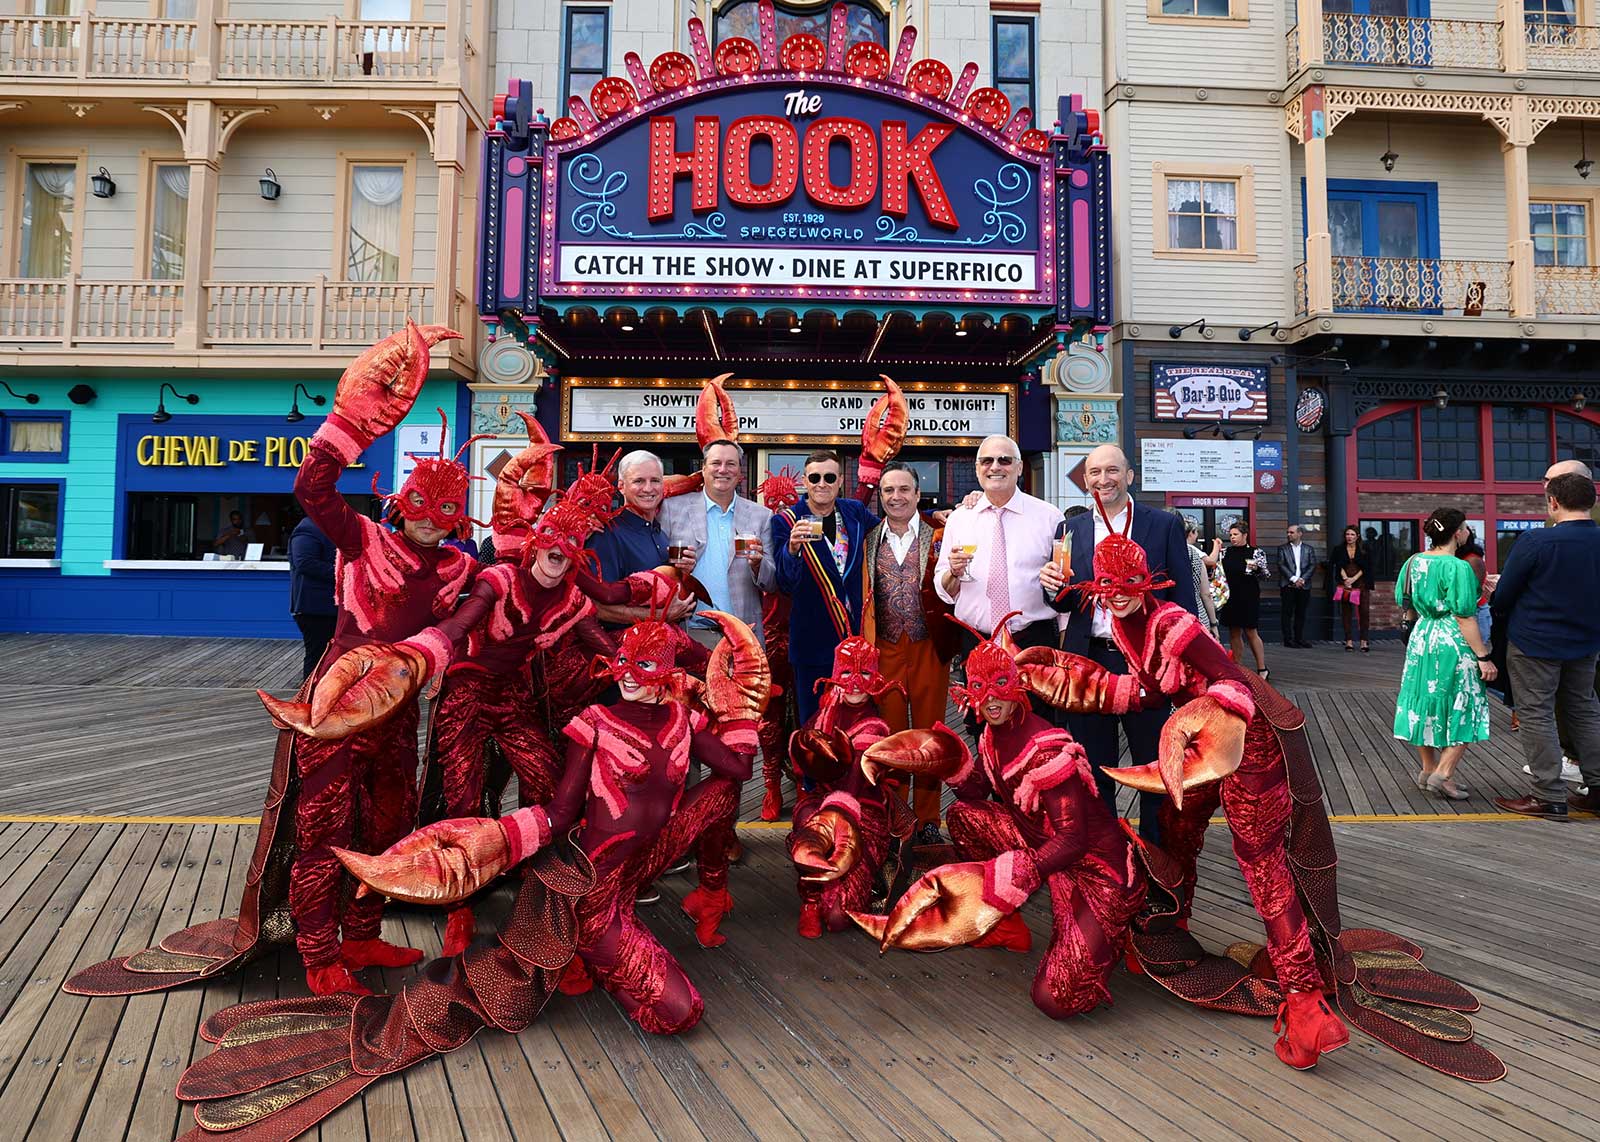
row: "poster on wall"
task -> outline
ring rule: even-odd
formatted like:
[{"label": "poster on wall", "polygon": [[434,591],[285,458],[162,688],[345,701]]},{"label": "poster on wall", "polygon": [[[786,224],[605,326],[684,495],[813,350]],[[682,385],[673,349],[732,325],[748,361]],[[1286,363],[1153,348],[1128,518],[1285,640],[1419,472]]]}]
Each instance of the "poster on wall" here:
[{"label": "poster on wall", "polygon": [[1253,443],[1248,441],[1166,439],[1147,439],[1142,441],[1138,475],[1140,488],[1147,491],[1233,493],[1253,493],[1256,487]]},{"label": "poster on wall", "polygon": [[395,431],[397,449],[394,486],[397,490],[415,469],[419,459],[430,459],[440,457],[442,448],[444,456],[450,456],[450,431],[438,424],[401,424]]},{"label": "poster on wall", "polygon": [[1268,391],[1269,371],[1265,366],[1158,362],[1151,365],[1152,417],[1158,421],[1219,421],[1266,423],[1269,419]]}]

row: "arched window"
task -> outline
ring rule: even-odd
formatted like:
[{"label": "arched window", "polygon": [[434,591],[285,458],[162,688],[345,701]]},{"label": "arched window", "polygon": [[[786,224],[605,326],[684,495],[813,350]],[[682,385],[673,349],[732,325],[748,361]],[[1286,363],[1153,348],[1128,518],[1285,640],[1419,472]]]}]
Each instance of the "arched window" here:
[{"label": "arched window", "polygon": [[[780,1],[776,5],[776,32],[779,43],[792,34],[810,34],[827,43],[832,3],[787,4]],[[737,0],[723,5],[714,18],[714,41],[719,44],[729,37],[742,37],[757,42],[759,37],[757,0]],[[849,15],[846,43],[871,40],[888,47],[888,20],[875,5],[864,0],[841,0]]]}]

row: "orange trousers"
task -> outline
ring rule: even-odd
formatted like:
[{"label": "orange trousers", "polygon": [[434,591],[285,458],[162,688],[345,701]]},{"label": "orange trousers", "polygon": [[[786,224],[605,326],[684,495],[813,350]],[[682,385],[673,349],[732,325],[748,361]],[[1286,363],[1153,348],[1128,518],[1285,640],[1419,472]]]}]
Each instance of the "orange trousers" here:
[{"label": "orange trousers", "polygon": [[[909,705],[897,690],[886,692],[877,703],[891,733],[913,728],[930,728],[945,717],[949,699],[949,666],[941,661],[931,639],[913,641],[904,636],[892,643],[878,642],[881,672],[886,678],[903,682],[910,699]],[[919,826],[940,823],[940,782],[932,777],[920,776],[913,779],[912,808]],[[903,785],[896,792],[903,799]]]}]

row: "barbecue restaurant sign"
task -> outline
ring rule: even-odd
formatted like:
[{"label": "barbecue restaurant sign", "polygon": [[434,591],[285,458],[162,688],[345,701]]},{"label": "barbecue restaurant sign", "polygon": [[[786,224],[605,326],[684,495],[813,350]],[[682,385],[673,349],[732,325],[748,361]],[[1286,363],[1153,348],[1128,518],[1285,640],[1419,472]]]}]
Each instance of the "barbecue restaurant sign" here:
[{"label": "barbecue restaurant sign", "polygon": [[[712,49],[698,20],[690,21],[690,53],[666,51],[647,66],[636,55],[627,58],[627,75],[604,78],[553,123],[540,163],[538,246],[539,294],[552,297],[691,294],[696,297],[962,301],[1055,306],[1056,169],[1049,136],[997,89],[977,86],[975,66],[956,76],[937,59],[913,60],[914,29],[889,49],[874,42],[849,42],[848,9],[838,5],[827,39],[799,33],[779,41],[770,4],[761,3],[758,40],[730,37]],[[523,170],[513,158],[505,168],[506,185]]]}]

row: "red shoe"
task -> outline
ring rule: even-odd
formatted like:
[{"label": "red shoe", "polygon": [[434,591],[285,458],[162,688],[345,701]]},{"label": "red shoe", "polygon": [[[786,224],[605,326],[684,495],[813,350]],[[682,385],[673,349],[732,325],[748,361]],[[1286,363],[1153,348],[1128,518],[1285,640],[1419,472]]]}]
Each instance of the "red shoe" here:
[{"label": "red shoe", "polygon": [[398,968],[414,964],[424,959],[424,953],[419,949],[395,945],[378,938],[364,940],[344,940],[341,952],[344,963],[352,970],[359,970],[367,967]]},{"label": "red shoe", "polygon": [[575,955],[569,962],[558,984],[558,990],[563,994],[576,996],[593,990],[594,982],[584,961]]},{"label": "red shoe", "polygon": [[726,939],[718,930],[721,920],[733,910],[733,899],[726,889],[714,890],[698,887],[686,896],[682,905],[684,912],[695,920],[695,933],[697,941],[704,947],[710,948],[722,945]]},{"label": "red shoe", "polygon": [[760,814],[762,820],[770,822],[780,820],[784,810],[781,779],[775,776],[768,780]]},{"label": "red shoe", "polygon": [[1032,945],[1032,935],[1021,916],[1014,912],[1007,916],[989,932],[972,942],[971,948],[998,947],[1003,949],[1021,953],[1030,952]]},{"label": "red shoe", "polygon": [[322,996],[343,993],[365,996],[373,994],[370,990],[353,978],[348,969],[342,962],[324,967],[307,967],[306,972],[306,983],[313,995]]},{"label": "red shoe", "polygon": [[804,900],[801,904],[797,930],[801,937],[807,939],[819,939],[823,933],[820,902],[815,900]]},{"label": "red shoe", "polygon": [[1280,1009],[1273,1029],[1282,1034],[1275,1044],[1275,1052],[1282,1062],[1296,1069],[1306,1070],[1315,1066],[1321,1054],[1340,1048],[1349,1042],[1349,1031],[1330,1007],[1321,991],[1290,991]]},{"label": "red shoe", "polygon": [[452,908],[448,913],[442,953],[446,958],[460,955],[468,949],[475,935],[475,919],[471,907]]}]

